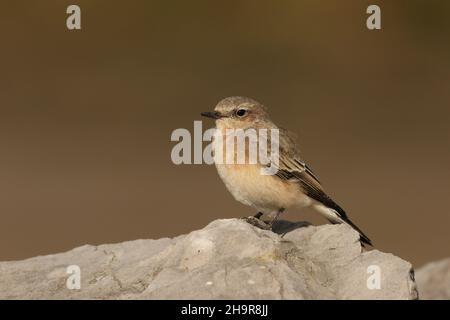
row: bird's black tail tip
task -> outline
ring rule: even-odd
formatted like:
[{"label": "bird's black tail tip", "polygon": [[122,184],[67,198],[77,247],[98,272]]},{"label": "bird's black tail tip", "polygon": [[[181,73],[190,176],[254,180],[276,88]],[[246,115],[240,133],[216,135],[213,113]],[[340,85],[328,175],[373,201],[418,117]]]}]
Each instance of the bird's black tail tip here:
[{"label": "bird's black tail tip", "polygon": [[364,234],[361,229],[354,224],[347,216],[345,219],[343,219],[345,223],[351,226],[354,230],[358,232],[360,237],[360,241],[363,246],[366,245],[373,247],[373,244],[369,237]]}]

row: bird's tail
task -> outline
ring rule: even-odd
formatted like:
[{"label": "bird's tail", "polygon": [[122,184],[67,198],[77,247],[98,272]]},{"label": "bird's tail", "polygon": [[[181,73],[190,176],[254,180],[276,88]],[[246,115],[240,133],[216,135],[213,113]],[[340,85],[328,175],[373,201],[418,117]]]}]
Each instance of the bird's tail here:
[{"label": "bird's tail", "polygon": [[344,210],[334,203],[336,208],[331,208],[324,205],[320,203],[318,203],[312,206],[318,211],[328,220],[333,224],[339,224],[344,223],[348,225],[358,232],[360,236],[360,241],[365,244],[373,246],[371,240],[363,233],[361,229],[354,224],[347,216]]}]

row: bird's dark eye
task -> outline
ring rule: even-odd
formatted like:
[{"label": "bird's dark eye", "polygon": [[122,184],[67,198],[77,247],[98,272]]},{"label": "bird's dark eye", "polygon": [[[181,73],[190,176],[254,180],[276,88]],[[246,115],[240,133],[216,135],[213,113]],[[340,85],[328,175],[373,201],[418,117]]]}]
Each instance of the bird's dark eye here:
[{"label": "bird's dark eye", "polygon": [[236,114],[238,117],[242,117],[246,115],[247,114],[247,110],[245,109],[238,109],[236,112]]}]

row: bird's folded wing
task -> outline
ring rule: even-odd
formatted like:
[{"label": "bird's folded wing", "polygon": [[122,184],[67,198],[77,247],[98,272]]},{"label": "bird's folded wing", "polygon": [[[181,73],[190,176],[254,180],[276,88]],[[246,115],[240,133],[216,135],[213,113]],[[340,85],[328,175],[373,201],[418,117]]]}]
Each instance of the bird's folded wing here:
[{"label": "bird's folded wing", "polygon": [[316,175],[312,171],[310,167],[301,159],[298,147],[297,148],[296,140],[291,133],[284,129],[280,129],[279,138],[279,159],[277,176],[283,179],[289,180],[294,179],[303,180],[314,188],[322,189],[319,181]]},{"label": "bird's folded wing", "polygon": [[279,141],[279,158],[278,169],[276,176],[281,179],[296,182],[306,195],[330,208],[337,209],[338,212],[345,217],[345,213],[324,191],[318,179],[311,169],[301,158],[295,140],[290,133],[280,128]]},{"label": "bird's folded wing", "polygon": [[309,197],[317,201],[326,207],[332,210],[337,219],[330,219],[329,215],[328,218],[332,223],[346,223],[360,233],[361,241],[367,244],[372,245],[370,240],[348,217],[345,211],[325,193],[319,181],[312,171],[300,157],[298,150],[292,137],[284,132],[280,132],[279,159],[278,170],[276,174],[277,177],[284,180],[288,180],[297,183],[304,193]]}]

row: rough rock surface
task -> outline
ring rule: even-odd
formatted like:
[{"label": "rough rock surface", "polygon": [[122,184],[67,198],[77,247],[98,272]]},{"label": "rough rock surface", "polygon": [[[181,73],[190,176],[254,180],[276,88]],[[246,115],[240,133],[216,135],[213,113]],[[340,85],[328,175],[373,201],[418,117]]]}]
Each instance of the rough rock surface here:
[{"label": "rough rock surface", "polygon": [[450,300],[450,258],[446,259],[429,263],[419,269],[416,274],[416,278],[418,287],[420,291],[420,299],[441,299]]},{"label": "rough rock surface", "polygon": [[[357,233],[344,225],[308,226],[281,221],[275,226],[278,233],[288,232],[283,237],[276,233],[256,228],[241,219],[215,220],[202,229],[172,239],[140,240],[96,246],[86,245],[64,253],[37,257],[26,260],[0,263],[0,299],[162,299],[387,299],[417,299],[417,292],[410,263],[392,255],[375,250],[362,252]],[[71,265],[78,265],[81,271],[81,289],[69,290],[66,285],[69,275],[66,268]],[[371,275],[368,266],[380,267],[380,289],[369,289],[367,283]]]}]

